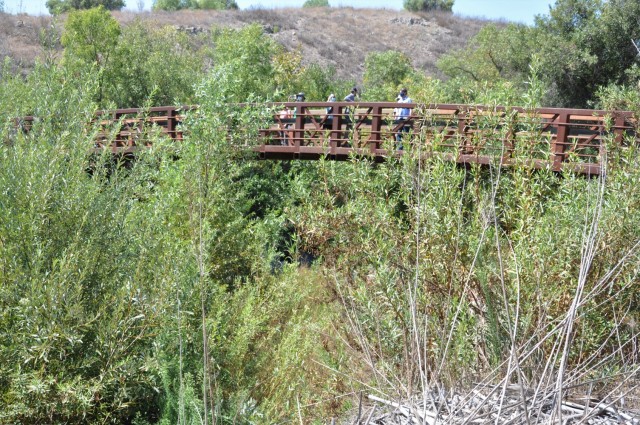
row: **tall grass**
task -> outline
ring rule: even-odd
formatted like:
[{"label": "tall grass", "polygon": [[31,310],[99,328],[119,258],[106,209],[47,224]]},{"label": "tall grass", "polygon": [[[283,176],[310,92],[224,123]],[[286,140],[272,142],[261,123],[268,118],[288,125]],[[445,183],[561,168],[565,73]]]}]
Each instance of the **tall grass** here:
[{"label": "tall grass", "polygon": [[365,160],[345,164],[321,163],[310,189],[299,192],[302,200],[295,222],[305,248],[319,253],[325,262],[326,272],[342,302],[345,327],[343,341],[356,366],[350,376],[355,385],[393,400],[423,400],[452,389],[475,391],[491,387],[503,395],[517,387],[525,405],[521,418],[530,418],[545,403],[554,402],[559,416],[561,401],[577,394],[596,395],[612,404],[632,394],[637,398],[637,306],[636,300],[640,238],[637,214],[632,213],[639,200],[633,183],[638,177],[637,167],[610,160],[605,176],[591,179],[569,173],[560,175],[519,165],[505,170],[498,165],[485,169],[474,167],[465,169],[426,154],[433,148],[431,139],[419,139],[402,159],[374,165]]}]

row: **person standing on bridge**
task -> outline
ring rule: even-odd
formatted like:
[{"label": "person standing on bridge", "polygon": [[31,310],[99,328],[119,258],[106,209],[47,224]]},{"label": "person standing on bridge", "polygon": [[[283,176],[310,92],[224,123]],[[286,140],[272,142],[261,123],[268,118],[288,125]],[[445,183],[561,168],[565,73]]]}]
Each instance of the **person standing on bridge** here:
[{"label": "person standing on bridge", "polygon": [[[295,101],[298,102],[305,102],[306,98],[304,93],[302,92],[301,92],[296,95],[295,96]],[[298,109],[296,106],[294,109],[294,115],[293,113],[294,119],[297,115]]]},{"label": "person standing on bridge", "polygon": [[[399,107],[394,109],[394,126],[397,132],[395,136],[396,142],[396,148],[399,150],[403,150],[402,139],[403,137],[403,133],[408,133],[412,126],[406,123],[410,117],[411,112],[410,108],[404,107]],[[407,104],[412,102],[411,98],[408,97],[408,93],[406,88],[402,88],[396,100],[399,103]]]},{"label": "person standing on bridge", "polygon": [[[355,109],[345,108],[343,111],[343,120],[346,125],[346,132],[343,138],[345,139],[344,145],[348,147],[349,145],[348,139],[352,129],[353,129],[353,120],[351,115],[355,112]],[[346,102],[355,102],[356,98],[359,94],[357,87],[353,87],[349,94],[343,99]]]},{"label": "person standing on bridge", "polygon": [[[333,114],[334,110],[333,106],[327,106],[326,109],[326,115],[322,123],[322,127],[325,132],[325,137],[326,135],[329,143],[331,142],[331,138],[332,134],[331,131],[333,128],[333,124],[334,118]],[[335,94],[331,93],[327,99],[327,102],[335,102],[336,100]]]},{"label": "person standing on bridge", "polygon": [[285,146],[289,144],[289,129],[293,120],[293,111],[286,105],[283,110],[281,110],[279,115],[280,127],[282,128],[281,135],[281,145]]},{"label": "person standing on bridge", "polygon": [[353,87],[349,94],[346,97],[345,95],[344,101],[347,102],[355,102],[356,98],[356,95],[357,97],[359,93],[357,87]]},{"label": "person standing on bridge", "polygon": [[[326,115],[325,119],[323,123],[323,129],[327,130],[331,130],[333,126],[333,108],[333,106],[326,107]],[[332,92],[327,99],[327,102],[334,102],[336,101],[336,97]]]}]

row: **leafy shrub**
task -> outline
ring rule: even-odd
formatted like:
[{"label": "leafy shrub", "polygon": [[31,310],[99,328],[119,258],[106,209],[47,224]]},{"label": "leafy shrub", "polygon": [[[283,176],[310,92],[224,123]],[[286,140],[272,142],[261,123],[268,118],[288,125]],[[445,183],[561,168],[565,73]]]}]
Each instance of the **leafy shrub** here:
[{"label": "leafy shrub", "polygon": [[368,54],[365,61],[364,83],[366,87],[368,97],[377,100],[383,99],[388,100],[395,100],[396,96],[401,84],[411,76],[414,72],[411,62],[409,57],[400,52],[394,51],[387,51],[385,52],[376,52]]},{"label": "leafy shrub", "polygon": [[95,157],[92,164],[86,148],[92,145],[95,132],[90,123],[96,107],[92,100],[98,85],[90,76],[70,76],[57,66],[37,67],[26,83],[17,83],[12,88],[23,95],[11,96],[16,105],[3,104],[3,108],[24,115],[27,107],[36,118],[29,133],[18,132],[9,136],[13,143],[0,147],[0,154],[7,165],[0,173],[0,182],[13,190],[2,193],[3,212],[13,216],[0,226],[6,256],[2,258],[2,279],[5,283],[0,291],[2,333],[2,373],[0,422],[28,422],[125,421],[137,413],[153,419],[156,396],[154,375],[150,373],[149,355],[155,327],[160,324],[157,307],[162,305],[161,286],[150,285],[150,281],[160,277],[155,255],[147,255],[159,240],[137,219],[147,213],[145,204],[139,201],[151,195],[148,181],[153,180],[155,159],[142,156],[132,169],[112,168],[110,154]]},{"label": "leafy shrub", "polygon": [[327,0],[306,0],[304,4],[303,5],[304,8],[321,7],[330,7],[329,1]]},{"label": "leafy shrub", "polygon": [[53,16],[75,10],[88,9],[102,7],[108,10],[119,10],[125,6],[124,0],[47,0],[46,5],[49,11]]},{"label": "leafy shrub", "polygon": [[404,7],[406,10],[415,12],[424,11],[436,10],[451,11],[455,0],[404,0]]},{"label": "leafy shrub", "polygon": [[153,10],[175,11],[185,9],[221,10],[230,9],[238,9],[237,3],[233,0],[155,0],[153,6]]},{"label": "leafy shrub", "polygon": [[189,104],[194,102],[194,87],[205,76],[204,63],[205,51],[199,48],[193,40],[186,34],[179,32],[171,26],[158,27],[147,21],[136,20],[124,28],[112,55],[112,59],[105,75],[105,97],[104,104],[114,104],[120,107],[141,107],[146,103],[151,102],[155,105]]},{"label": "leafy shrub", "polygon": [[227,92],[228,100],[243,102],[252,97],[270,98],[275,88],[273,79],[274,73],[272,58],[281,51],[281,46],[271,39],[263,34],[262,28],[255,23],[239,30],[223,29],[216,31],[213,35],[215,46],[213,53],[214,66],[212,74],[218,73],[228,79],[221,87]]}]

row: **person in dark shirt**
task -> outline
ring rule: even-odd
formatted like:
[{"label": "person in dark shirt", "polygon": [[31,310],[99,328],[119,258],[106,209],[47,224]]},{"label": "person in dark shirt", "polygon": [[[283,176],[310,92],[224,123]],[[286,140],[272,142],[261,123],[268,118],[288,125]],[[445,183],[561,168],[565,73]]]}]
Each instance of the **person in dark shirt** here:
[{"label": "person in dark shirt", "polygon": [[[351,116],[354,111],[349,108],[345,108],[343,112],[343,121],[346,125],[346,132],[343,137],[345,146],[350,146],[348,141],[351,131],[353,128],[353,122]],[[355,102],[356,98],[359,93],[357,87],[353,87],[349,94],[344,98],[344,102]]]},{"label": "person in dark shirt", "polygon": [[353,87],[350,93],[346,96],[345,95],[344,101],[349,102],[354,102],[359,93],[357,87]]}]

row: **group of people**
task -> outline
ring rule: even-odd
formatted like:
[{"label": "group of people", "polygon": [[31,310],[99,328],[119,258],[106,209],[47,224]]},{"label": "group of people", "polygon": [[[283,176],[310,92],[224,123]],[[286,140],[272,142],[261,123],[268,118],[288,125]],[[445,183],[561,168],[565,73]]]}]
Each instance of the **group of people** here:
[{"label": "group of people", "polygon": [[[402,150],[403,148],[402,141],[403,133],[408,133],[412,127],[406,124],[411,114],[411,109],[407,107],[398,107],[394,108],[393,121],[396,132],[395,137],[397,149]],[[327,114],[323,124],[324,129],[329,130],[333,128],[333,107],[326,107]],[[396,99],[396,103],[412,103],[411,99],[406,88],[402,88],[399,93]],[[353,87],[350,92],[344,97],[343,101],[348,102],[355,102],[356,98],[359,94],[357,87]],[[280,119],[287,119],[295,117],[295,108],[293,112],[286,106],[280,115]],[[352,125],[348,111],[344,118],[348,131]],[[304,93],[298,93],[295,97],[296,102],[305,102],[305,97]],[[332,92],[327,99],[327,102],[336,102],[336,96]]]}]

